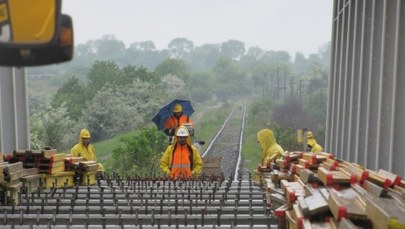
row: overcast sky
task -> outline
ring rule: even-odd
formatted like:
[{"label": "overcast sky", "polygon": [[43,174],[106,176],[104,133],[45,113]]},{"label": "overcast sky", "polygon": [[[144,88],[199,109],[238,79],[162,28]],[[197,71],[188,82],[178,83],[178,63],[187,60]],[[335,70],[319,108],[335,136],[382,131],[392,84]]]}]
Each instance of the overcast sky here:
[{"label": "overcast sky", "polygon": [[185,38],[192,41],[196,47],[208,43],[221,43],[233,39],[244,42],[247,49],[253,46],[258,46],[263,49],[276,51],[283,50],[287,51],[293,56],[297,51],[306,55],[318,52],[321,46],[330,41],[332,28],[332,0],[63,0],[63,12],[73,17],[75,42],[77,44],[84,43],[89,40],[99,39],[106,34],[112,34],[127,45],[133,42],[150,40],[154,42],[158,50],[166,49],[170,41],[175,38]]}]

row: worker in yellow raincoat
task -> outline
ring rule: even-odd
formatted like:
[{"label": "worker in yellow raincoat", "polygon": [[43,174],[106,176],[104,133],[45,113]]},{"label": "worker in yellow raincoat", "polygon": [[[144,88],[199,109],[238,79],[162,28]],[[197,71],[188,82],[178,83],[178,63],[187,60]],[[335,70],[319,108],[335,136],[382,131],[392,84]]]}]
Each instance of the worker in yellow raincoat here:
[{"label": "worker in yellow raincoat", "polygon": [[162,171],[172,179],[181,178],[191,178],[192,176],[196,176],[200,174],[202,170],[203,164],[201,157],[196,147],[191,144],[191,139],[188,130],[185,126],[180,126],[176,131],[176,133],[173,139],[173,144],[169,145],[163,155],[160,161],[160,167]]},{"label": "worker in yellow raincoat", "polygon": [[278,158],[282,157],[284,155],[284,151],[282,147],[276,143],[276,141],[273,133],[272,130],[268,129],[261,129],[257,134],[258,143],[260,144],[262,152],[260,161],[261,165],[267,165],[268,162],[273,162]]},{"label": "worker in yellow raincoat", "polygon": [[307,131],[306,133],[307,139],[307,146],[310,152],[318,153],[319,152],[323,152],[323,147],[317,143],[317,142],[313,136],[313,133],[311,131]]},{"label": "worker in yellow raincoat", "polygon": [[[96,157],[96,153],[95,149],[91,143],[90,145],[91,137],[90,132],[86,129],[82,129],[80,133],[79,141],[71,150],[71,154],[76,157],[83,157],[85,161],[97,161]],[[98,172],[104,172],[104,167],[101,163],[97,163],[99,164]]]}]

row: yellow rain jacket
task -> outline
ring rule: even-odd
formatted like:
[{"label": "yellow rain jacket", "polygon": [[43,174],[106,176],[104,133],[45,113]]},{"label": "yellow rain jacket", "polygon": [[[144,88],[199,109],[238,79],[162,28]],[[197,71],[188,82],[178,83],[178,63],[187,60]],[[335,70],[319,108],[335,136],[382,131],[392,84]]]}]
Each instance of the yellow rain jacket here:
[{"label": "yellow rain jacket", "polygon": [[307,139],[307,146],[308,144],[311,148],[311,152],[317,153],[318,152],[323,152],[323,147],[317,143],[315,139],[312,137],[311,137]]},{"label": "yellow rain jacket", "polygon": [[[82,129],[80,133],[79,141],[71,150],[71,154],[76,157],[83,157],[85,161],[97,161],[96,156],[96,152],[93,146],[90,143],[87,147],[83,145],[82,138],[85,137],[90,137],[90,132],[86,129]],[[99,163],[98,162],[99,166],[98,171],[103,172],[104,170],[103,164]]]},{"label": "yellow rain jacket", "polygon": [[168,146],[162,157],[160,161],[160,166],[161,170],[171,178],[183,177],[186,178],[190,177],[193,175],[198,175],[202,172],[203,163],[200,155],[196,147],[191,144],[191,139],[189,135],[187,138],[187,144],[183,145],[183,146],[178,143],[177,136],[174,136],[173,140],[173,144]]},{"label": "yellow rain jacket", "polygon": [[274,161],[278,158],[283,157],[281,156],[285,153],[282,147],[276,143],[275,138],[273,132],[269,129],[261,129],[257,134],[258,141],[260,144],[262,152],[261,156],[261,160],[260,160],[262,165],[266,165],[268,160],[270,161]]}]

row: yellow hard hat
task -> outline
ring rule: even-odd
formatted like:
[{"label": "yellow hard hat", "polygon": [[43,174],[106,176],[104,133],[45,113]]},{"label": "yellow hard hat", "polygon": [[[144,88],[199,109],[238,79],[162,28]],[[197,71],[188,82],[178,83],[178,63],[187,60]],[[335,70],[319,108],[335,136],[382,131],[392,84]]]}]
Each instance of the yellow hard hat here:
[{"label": "yellow hard hat", "polygon": [[90,138],[91,137],[90,133],[87,129],[83,129],[80,134],[81,138]]},{"label": "yellow hard hat", "polygon": [[307,131],[306,133],[307,139],[309,138],[313,138],[313,133],[311,131]]},{"label": "yellow hard hat", "polygon": [[178,112],[182,112],[183,109],[182,108],[181,104],[175,104],[174,109],[173,107],[173,111],[174,113]]}]

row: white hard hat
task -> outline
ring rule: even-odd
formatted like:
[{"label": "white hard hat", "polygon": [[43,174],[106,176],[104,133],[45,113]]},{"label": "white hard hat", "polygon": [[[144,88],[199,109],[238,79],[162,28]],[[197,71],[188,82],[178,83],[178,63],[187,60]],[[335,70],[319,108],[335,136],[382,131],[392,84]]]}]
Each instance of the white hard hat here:
[{"label": "white hard hat", "polygon": [[189,133],[186,127],[182,126],[180,127],[179,127],[176,133],[176,136],[184,136],[182,137],[186,136],[189,136]]}]

